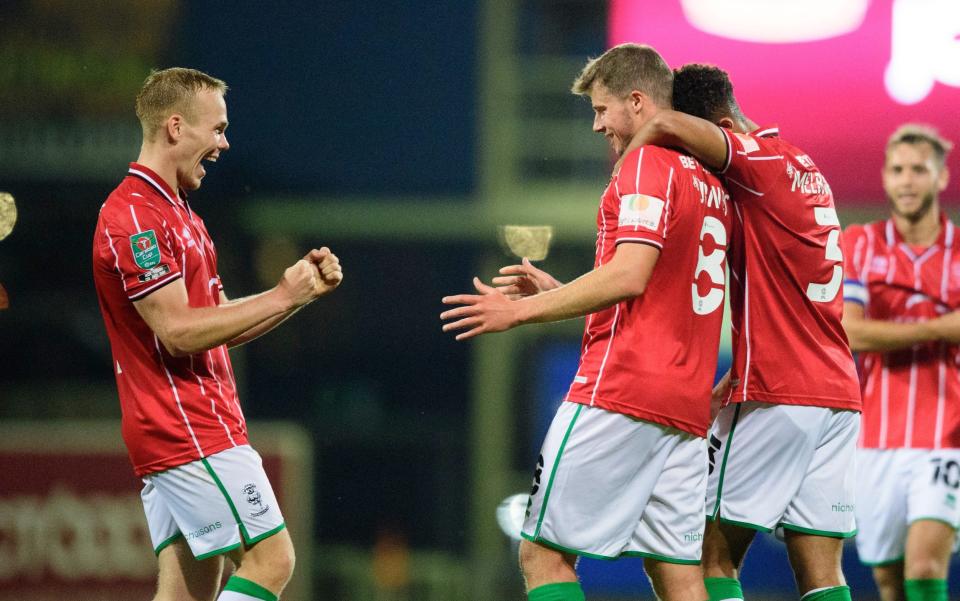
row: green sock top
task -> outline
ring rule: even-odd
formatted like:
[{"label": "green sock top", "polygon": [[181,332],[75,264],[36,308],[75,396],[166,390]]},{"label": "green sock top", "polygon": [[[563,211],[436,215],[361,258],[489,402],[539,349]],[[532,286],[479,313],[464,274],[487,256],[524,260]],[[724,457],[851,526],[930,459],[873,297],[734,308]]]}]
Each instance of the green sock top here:
[{"label": "green sock top", "polygon": [[801,601],[852,601],[849,586],[837,586],[818,591],[814,593],[807,593],[801,597]]},{"label": "green sock top", "polygon": [[704,584],[709,596],[709,601],[719,601],[740,600],[744,599],[742,588],[738,580],[734,578],[704,578]]},{"label": "green sock top", "polygon": [[579,582],[565,582],[563,583],[555,583],[543,585],[529,591],[528,596],[528,601],[585,601],[585,597]]},{"label": "green sock top", "polygon": [[948,601],[947,583],[946,579],[913,579],[904,581],[904,587],[907,601]]}]

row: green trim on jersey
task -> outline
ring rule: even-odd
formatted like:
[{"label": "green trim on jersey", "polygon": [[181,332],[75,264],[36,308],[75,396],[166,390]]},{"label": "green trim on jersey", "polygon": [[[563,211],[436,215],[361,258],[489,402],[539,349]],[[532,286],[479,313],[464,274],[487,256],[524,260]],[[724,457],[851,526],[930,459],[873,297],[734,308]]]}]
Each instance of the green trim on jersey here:
[{"label": "green trim on jersey", "polygon": [[746,522],[736,521],[721,517],[719,519],[720,523],[732,525],[748,529],[766,533],[773,533],[774,529],[759,525]]},{"label": "green trim on jersey", "polygon": [[234,575],[228,579],[223,590],[236,592],[258,599],[265,601],[277,601],[278,597],[269,590],[253,581]]},{"label": "green trim on jersey", "polygon": [[608,561],[614,561],[624,557],[636,557],[649,558],[668,563],[688,565],[699,565],[701,562],[697,560],[674,558],[641,551],[627,551],[615,556],[609,556],[591,553],[566,547],[542,538],[536,538],[526,533],[520,533],[523,538],[533,543],[542,545],[562,552],[592,559]]},{"label": "green trim on jersey", "polygon": [[226,553],[242,547],[240,542],[206,553],[200,555],[196,555],[195,558],[198,561],[203,560],[208,558]]},{"label": "green trim on jersey", "polygon": [[554,464],[546,487],[544,491],[544,496],[534,535],[534,543],[538,540],[547,507],[555,476],[557,472],[562,455],[573,428],[584,406],[579,403],[575,413],[572,418],[563,438],[554,460]]},{"label": "green trim on jersey", "polygon": [[902,555],[898,557],[893,559],[877,561],[878,562],[870,562],[861,560],[861,564],[872,567],[881,567],[890,565],[904,561],[905,557],[906,556]]},{"label": "green trim on jersey", "polygon": [[163,541],[156,547],[154,551],[155,555],[159,556],[160,552],[165,548],[180,538],[183,538],[183,534],[181,532],[177,532],[177,533],[167,539]]},{"label": "green trim on jersey", "polygon": [[221,481],[206,458],[201,458],[201,461],[223,495],[236,521],[244,540],[249,541],[250,537],[240,516],[238,511],[235,506]]},{"label": "green trim on jersey", "polygon": [[729,453],[731,448],[736,426],[739,416],[742,403],[737,403],[734,410],[734,415],[732,419],[730,431],[727,439],[718,479],[717,496],[714,509],[711,513],[712,518],[716,518],[720,509],[724,475]]},{"label": "green trim on jersey", "polygon": [[946,525],[955,530],[958,530],[958,525],[951,523],[943,518],[931,516],[923,516],[912,519],[908,524],[909,526],[919,521],[925,520],[926,521],[932,521],[942,523]]},{"label": "green trim on jersey", "polygon": [[855,529],[849,532],[836,532],[817,530],[784,523],[781,522],[779,525],[786,530],[789,530],[805,534],[834,538],[844,539],[854,537],[859,530]]}]

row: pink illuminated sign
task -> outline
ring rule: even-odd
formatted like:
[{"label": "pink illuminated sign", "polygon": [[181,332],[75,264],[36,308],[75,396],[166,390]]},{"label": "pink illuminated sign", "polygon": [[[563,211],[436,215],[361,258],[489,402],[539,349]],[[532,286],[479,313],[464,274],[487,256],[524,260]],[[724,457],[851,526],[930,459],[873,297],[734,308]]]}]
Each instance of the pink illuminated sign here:
[{"label": "pink illuminated sign", "polygon": [[[762,125],[779,123],[783,137],[809,152],[829,179],[839,203],[884,202],[879,173],[883,160],[883,147],[889,134],[904,121],[918,121],[935,125],[945,137],[960,145],[960,2],[951,0],[678,0],[610,0],[609,43],[636,42],[653,45],[673,67],[696,61],[716,64],[729,72],[739,101],[747,115]],[[948,160],[955,174],[960,174],[960,149]],[[957,198],[957,183],[952,183],[945,196],[948,200]]]}]

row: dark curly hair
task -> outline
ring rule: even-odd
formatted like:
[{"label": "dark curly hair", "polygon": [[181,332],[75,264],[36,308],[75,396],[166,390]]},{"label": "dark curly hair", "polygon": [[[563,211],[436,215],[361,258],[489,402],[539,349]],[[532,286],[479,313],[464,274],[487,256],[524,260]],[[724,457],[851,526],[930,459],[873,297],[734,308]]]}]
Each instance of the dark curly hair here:
[{"label": "dark curly hair", "polygon": [[727,73],[718,67],[705,64],[688,64],[674,71],[673,94],[673,109],[717,123],[721,117],[743,117],[733,93],[733,86]]}]

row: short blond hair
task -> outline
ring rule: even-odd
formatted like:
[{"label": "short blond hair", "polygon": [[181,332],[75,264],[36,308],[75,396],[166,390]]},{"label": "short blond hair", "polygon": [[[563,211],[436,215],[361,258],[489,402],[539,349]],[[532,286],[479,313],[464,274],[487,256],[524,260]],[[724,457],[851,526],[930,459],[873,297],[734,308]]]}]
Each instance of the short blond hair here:
[{"label": "short blond hair", "polygon": [[636,89],[648,95],[658,106],[669,108],[672,104],[673,72],[656,50],[649,46],[631,43],[624,43],[609,49],[599,57],[589,60],[573,83],[571,90],[575,95],[589,95],[595,82],[599,82],[619,98],[624,98]]},{"label": "short blond hair", "polygon": [[215,90],[225,95],[228,89],[226,82],[194,69],[175,67],[162,70],[153,70],[144,82],[136,98],[136,113],[141,125],[145,140],[152,141],[168,117],[175,113],[180,113],[188,120],[193,119],[193,101],[198,93],[204,90]]},{"label": "short blond hair", "polygon": [[900,144],[909,144],[913,145],[927,143],[933,148],[937,163],[940,168],[945,167],[946,157],[953,148],[953,143],[939,135],[938,131],[932,126],[916,123],[907,123],[899,127],[889,138],[886,147],[887,155],[896,146]]}]

